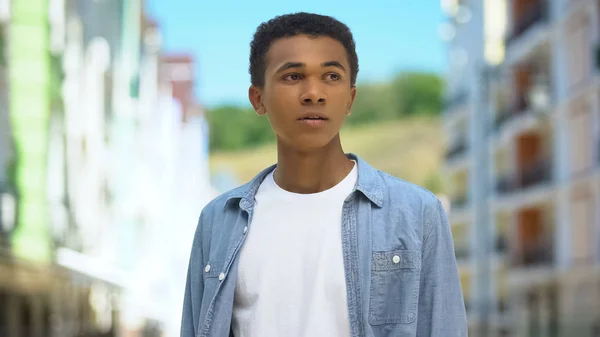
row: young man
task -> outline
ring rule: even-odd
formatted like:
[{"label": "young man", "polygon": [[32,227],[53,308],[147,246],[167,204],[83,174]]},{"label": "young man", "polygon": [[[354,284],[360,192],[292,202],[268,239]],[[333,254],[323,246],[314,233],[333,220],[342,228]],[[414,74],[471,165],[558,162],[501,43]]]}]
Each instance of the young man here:
[{"label": "young man", "polygon": [[449,225],[442,204],[430,192],[375,169],[355,155],[343,153],[339,132],[355,98],[358,63],[353,37],[347,26],[330,17],[304,13],[278,16],[259,26],[251,44],[249,98],[258,115],[267,115],[277,137],[278,163],[258,174],[252,181],[217,198],[207,205],[201,213],[191,253],[183,311],[181,337],[225,336],[245,337],[318,336],[385,336],[454,337],[467,335],[466,316]]}]

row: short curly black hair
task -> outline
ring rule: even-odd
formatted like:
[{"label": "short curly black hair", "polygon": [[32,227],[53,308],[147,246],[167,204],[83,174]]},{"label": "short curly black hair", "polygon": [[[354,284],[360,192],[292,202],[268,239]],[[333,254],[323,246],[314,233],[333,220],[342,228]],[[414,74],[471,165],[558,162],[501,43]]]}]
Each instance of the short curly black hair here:
[{"label": "short curly black hair", "polygon": [[273,42],[278,39],[300,35],[319,36],[327,36],[340,42],[346,50],[350,64],[351,76],[351,85],[355,87],[359,67],[354,38],[348,26],[333,17],[303,12],[295,13],[278,16],[270,20],[259,25],[250,44],[250,64],[249,69],[252,85],[260,87],[264,86],[266,65],[265,57],[268,51]]}]

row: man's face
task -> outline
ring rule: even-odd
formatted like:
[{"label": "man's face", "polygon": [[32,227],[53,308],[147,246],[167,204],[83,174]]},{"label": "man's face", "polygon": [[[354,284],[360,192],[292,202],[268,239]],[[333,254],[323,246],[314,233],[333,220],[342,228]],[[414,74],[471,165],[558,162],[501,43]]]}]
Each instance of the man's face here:
[{"label": "man's face", "polygon": [[346,116],[350,111],[355,95],[355,88],[351,86],[351,71],[346,51],[341,43],[329,37],[310,37],[303,34],[277,40],[271,45],[266,57],[265,79],[263,88],[251,87],[249,93],[250,99],[257,113],[267,115],[280,143],[302,150],[311,150],[325,147],[337,136]]}]

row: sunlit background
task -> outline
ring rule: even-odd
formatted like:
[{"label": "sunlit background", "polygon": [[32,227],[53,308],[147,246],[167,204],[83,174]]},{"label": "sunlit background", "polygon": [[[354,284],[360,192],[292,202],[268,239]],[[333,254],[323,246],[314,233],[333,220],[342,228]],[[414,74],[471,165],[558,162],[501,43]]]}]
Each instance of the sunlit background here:
[{"label": "sunlit background", "polygon": [[301,11],[332,15],[349,25],[355,36],[360,65],[357,101],[342,133],[344,150],[356,153],[376,167],[434,191],[446,205],[452,228],[471,336],[600,337],[600,0],[457,0],[305,1],[300,4],[271,0],[243,1],[157,0],[0,0],[0,337],[178,337],[186,272],[193,233],[202,207],[215,196],[252,178],[259,171],[276,161],[274,139],[267,120],[254,114],[247,101],[249,44],[256,26],[278,14]]}]

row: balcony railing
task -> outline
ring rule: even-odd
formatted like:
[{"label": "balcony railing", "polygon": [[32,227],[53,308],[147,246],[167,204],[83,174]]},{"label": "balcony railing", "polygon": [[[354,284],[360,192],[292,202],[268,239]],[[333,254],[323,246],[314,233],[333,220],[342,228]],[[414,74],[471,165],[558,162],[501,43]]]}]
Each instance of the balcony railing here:
[{"label": "balcony railing", "polygon": [[600,43],[598,43],[595,45],[594,54],[594,62],[596,70],[596,71],[600,71]]},{"label": "balcony railing", "polygon": [[528,7],[523,14],[515,19],[512,31],[510,35],[507,39],[507,45],[513,42],[526,32],[532,26],[539,22],[545,22],[549,19],[548,10],[548,5],[547,1],[531,1],[528,5]]},{"label": "balcony railing", "polygon": [[461,246],[457,246],[456,248],[455,246],[455,255],[457,260],[464,260],[468,259],[469,255],[469,249],[466,247]]},{"label": "balcony railing", "polygon": [[551,181],[552,177],[551,163],[548,158],[540,160],[527,168],[523,169],[516,175],[509,175],[501,177],[497,180],[496,189],[499,194],[508,193],[521,189],[527,188],[546,182]]},{"label": "balcony railing", "polygon": [[462,208],[466,207],[468,203],[468,199],[467,195],[460,195],[462,196],[458,196],[451,199],[451,205],[452,209],[458,208]]},{"label": "balcony railing", "polygon": [[512,112],[509,110],[503,110],[505,111],[500,111],[496,114],[494,122],[494,130],[497,131],[512,117]]},{"label": "balcony railing", "polygon": [[501,194],[509,193],[517,189],[517,186],[514,177],[511,175],[507,175],[498,178],[496,184],[496,191]]},{"label": "balcony railing", "polygon": [[450,160],[463,154],[467,151],[467,143],[466,139],[460,139],[451,147],[450,148],[446,154],[446,160]]},{"label": "balcony railing", "polygon": [[551,265],[553,262],[553,248],[552,244],[543,242],[543,241],[537,244],[526,244],[522,247],[521,247],[520,251],[513,256],[512,261],[513,266],[521,267],[525,267],[547,265]]},{"label": "balcony railing", "polygon": [[495,240],[495,249],[497,253],[505,253],[507,250],[507,241],[505,236],[501,235],[502,236],[497,236]]},{"label": "balcony railing", "polygon": [[524,188],[530,187],[541,183],[546,182],[551,180],[551,164],[549,159],[545,159],[539,161],[535,164],[523,170],[521,174],[521,187]]},{"label": "balcony railing", "polygon": [[525,94],[519,94],[511,109],[498,112],[496,116],[494,124],[494,128],[497,132],[504,124],[513,118],[517,116],[523,115],[531,112],[529,108],[529,102],[528,102]]},{"label": "balcony railing", "polygon": [[599,140],[595,143],[597,143],[596,154],[596,162],[599,167],[600,165],[600,139],[597,139]]}]

